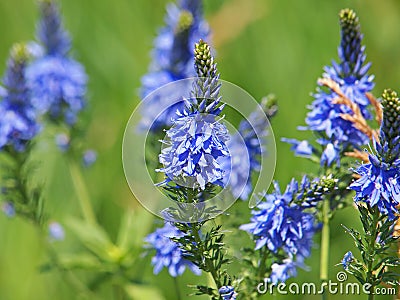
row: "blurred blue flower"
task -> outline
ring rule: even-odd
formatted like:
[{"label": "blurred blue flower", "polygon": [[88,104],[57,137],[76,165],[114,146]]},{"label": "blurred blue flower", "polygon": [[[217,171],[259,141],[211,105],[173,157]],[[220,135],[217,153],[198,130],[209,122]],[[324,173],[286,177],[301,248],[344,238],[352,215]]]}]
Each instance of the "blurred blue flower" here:
[{"label": "blurred blue flower", "polygon": [[288,258],[283,260],[282,264],[274,263],[272,264],[271,269],[270,279],[273,284],[277,284],[280,282],[284,282],[288,279],[297,275],[297,267],[300,266],[291,259],[292,258]]},{"label": "blurred blue flower", "polygon": [[266,115],[264,112],[267,103],[263,102],[259,108],[250,114],[249,118],[241,121],[237,133],[231,137],[227,144],[229,150],[230,156],[225,158],[222,163],[223,168],[227,173],[224,177],[224,185],[228,184],[234,197],[244,200],[248,199],[253,189],[252,185],[251,176],[253,172],[259,172],[261,169],[261,158],[264,154],[269,123]]},{"label": "blurred blue flower", "polygon": [[298,197],[298,183],[293,180],[288,186],[284,194],[281,193],[278,184],[275,182],[275,192],[272,194],[266,194],[262,195],[262,201],[257,205],[257,209],[252,211],[251,223],[240,226],[240,229],[247,231],[252,235],[256,243],[256,250],[266,246],[271,251],[275,253],[282,249],[289,257],[308,257],[310,254],[313,236],[317,228],[313,214],[304,211],[305,207],[300,206],[293,201]]},{"label": "blurred blue flower", "polygon": [[28,142],[36,136],[40,130],[40,126],[37,122],[37,113],[35,109],[32,105],[30,96],[25,77],[25,72],[28,56],[29,55],[25,46],[18,44],[12,48],[3,80],[5,88],[2,92],[3,96],[0,102],[0,149],[7,145],[11,146],[17,151],[24,151]]},{"label": "blurred blue flower", "polygon": [[182,252],[177,243],[170,239],[173,238],[178,238],[184,236],[184,234],[169,223],[167,221],[163,227],[157,229],[146,237],[145,240],[148,244],[147,248],[155,249],[156,253],[152,258],[152,264],[154,267],[154,274],[158,274],[164,266],[167,268],[170,275],[176,277],[183,274],[186,268],[188,268],[196,275],[201,275],[201,270],[191,262],[182,257]]},{"label": "blurred blue flower", "polygon": [[230,286],[223,286],[219,289],[219,293],[223,300],[236,300],[236,298],[238,294],[239,293],[235,292],[234,287]]},{"label": "blurred blue flower", "polygon": [[97,159],[97,155],[96,151],[89,149],[90,150],[86,150],[83,155],[83,163],[85,167],[89,167],[93,165],[96,161]]},{"label": "blurred blue flower", "polygon": [[345,270],[347,270],[351,262],[353,261],[354,257],[351,251],[348,251],[344,256],[341,262],[342,265]]},{"label": "blurred blue flower", "polygon": [[66,56],[71,48],[71,39],[69,34],[64,28],[60,14],[58,5],[56,0],[39,0],[39,6],[41,17],[40,21],[37,25],[37,38],[41,43],[44,47],[46,55]]},{"label": "blurred blue flower", "polygon": [[58,5],[54,0],[39,1],[41,16],[41,20],[38,27],[37,38],[43,46],[44,50],[44,55],[37,57],[28,68],[26,74],[30,89],[32,92],[32,100],[37,109],[43,113],[47,113],[52,120],[65,122],[67,125],[71,126],[75,124],[77,120],[77,114],[85,107],[85,97],[87,80],[87,76],[83,66],[68,55],[71,45],[71,41],[69,35],[64,29],[62,23]]},{"label": "blurred blue flower", "polygon": [[15,216],[15,209],[14,205],[10,202],[3,202],[2,206],[2,210],[7,217],[11,218]]},{"label": "blurred blue flower", "polygon": [[311,156],[315,151],[314,147],[306,140],[300,141],[296,139],[282,138],[281,140],[292,145],[291,150],[294,151],[294,152],[296,156],[307,157],[311,157]]},{"label": "blurred blue flower", "polygon": [[[338,51],[340,63],[332,62],[332,66],[325,67],[323,77],[330,79],[337,83],[344,94],[347,98],[359,105],[362,115],[369,120],[371,116],[367,109],[369,102],[366,93],[371,91],[374,86],[373,80],[374,76],[368,74],[370,63],[364,64],[366,59],[365,51],[365,47],[361,45],[363,36],[360,31],[360,27],[358,18],[354,12],[349,9],[341,10],[340,16],[341,34],[341,43]],[[314,96],[315,100],[310,107],[310,111],[307,116],[306,121],[309,129],[325,135],[327,137],[317,140],[321,145],[329,147],[324,152],[324,156],[320,163],[330,165],[334,162],[339,162],[339,157],[338,153],[345,151],[348,147],[357,148],[368,143],[369,139],[366,135],[353,126],[352,122],[343,119],[341,114],[352,114],[351,109],[345,105],[341,104],[334,104],[333,101],[338,95],[332,91],[327,92],[319,88]],[[334,148],[331,147],[330,144],[334,144]]]},{"label": "blurred blue flower", "polygon": [[43,113],[48,113],[51,119],[56,120],[62,119],[67,124],[71,126],[75,124],[77,120],[77,114],[85,107],[85,98],[87,77],[81,64],[71,58],[58,56],[44,56],[34,61],[28,68],[26,73],[30,88],[32,92],[32,101],[36,108]]},{"label": "blurred blue flower", "polygon": [[70,145],[70,137],[66,134],[64,133],[60,133],[55,136],[55,142],[57,147],[63,152],[67,151],[69,149]]},{"label": "blurred blue flower", "polygon": [[50,224],[49,222],[48,228],[49,236],[51,240],[59,241],[64,240],[65,236],[64,227],[63,229],[62,225],[57,222],[51,222]]},{"label": "blurred blue flower", "polygon": [[[193,46],[201,39],[207,40],[209,33],[209,27],[207,23],[203,18],[202,5],[202,0],[179,0],[178,4],[169,4],[167,7],[167,14],[165,20],[166,26],[160,30],[158,37],[154,40],[154,48],[152,52],[153,59],[149,69],[149,73],[142,77],[142,86],[140,92],[142,99],[158,88],[166,84],[177,80],[194,77],[196,73],[193,67]],[[168,107],[162,114],[158,116],[158,109],[153,109],[158,107],[160,101],[170,101],[175,98],[188,97],[190,92],[190,84],[182,89],[174,90],[176,97],[169,95],[169,97],[153,97],[146,104],[142,112],[143,118],[142,122],[149,126],[149,122],[156,121],[150,129],[154,131],[171,126],[171,119],[177,110],[183,109],[183,102],[179,102],[175,104],[164,103],[162,107]]]}]

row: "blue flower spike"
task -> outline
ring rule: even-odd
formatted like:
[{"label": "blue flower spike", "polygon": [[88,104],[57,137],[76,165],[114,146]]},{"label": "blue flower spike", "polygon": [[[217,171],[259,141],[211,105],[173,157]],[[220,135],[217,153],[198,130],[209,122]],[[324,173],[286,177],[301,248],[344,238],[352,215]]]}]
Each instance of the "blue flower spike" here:
[{"label": "blue flower spike", "polygon": [[228,131],[224,124],[219,121],[218,116],[221,112],[223,107],[220,102],[219,89],[220,85],[218,81],[219,76],[208,44],[202,41],[195,45],[195,64],[198,76],[193,83],[193,96],[186,101],[186,106],[183,112],[178,113],[177,118],[173,121],[173,125],[166,133],[167,139],[163,141],[165,147],[162,150],[159,156],[159,161],[164,167],[156,171],[165,173],[167,178],[163,183],[173,181],[179,185],[191,188],[204,190],[207,184],[215,184],[222,185],[223,176],[225,172],[220,165],[220,159],[229,155],[226,143],[229,139]]},{"label": "blue flower spike", "polygon": [[170,239],[173,238],[178,238],[183,236],[184,234],[171,224],[166,221],[164,227],[156,229],[153,233],[149,234],[145,239],[148,244],[147,248],[155,250],[156,252],[152,259],[152,264],[154,267],[154,274],[158,274],[164,267],[168,269],[169,274],[174,277],[182,275],[187,267],[190,270],[196,275],[200,275],[201,273],[200,269],[191,262],[182,257],[182,251],[179,247],[178,243]]},{"label": "blue flower spike", "polygon": [[368,203],[371,207],[377,206],[382,215],[387,215],[391,219],[395,219],[399,212],[397,207],[400,203],[400,139],[399,135],[400,129],[400,101],[396,92],[389,90],[385,90],[382,96],[383,118],[380,130],[380,141],[375,141],[374,146],[376,153],[369,153],[369,163],[361,165],[355,172],[362,177],[356,181],[349,187],[357,192],[354,198],[356,202],[361,201]]},{"label": "blue flower spike", "polygon": [[[371,115],[368,110],[370,101],[366,95],[374,88],[374,76],[367,74],[371,63],[366,63],[365,46],[362,45],[363,36],[360,29],[359,19],[353,10],[349,9],[344,9],[339,14],[341,30],[341,42],[338,49],[339,63],[333,61],[331,66],[326,66],[324,69],[323,80],[318,81],[320,86],[314,96],[314,101],[310,107],[310,111],[306,117],[307,128],[324,136],[317,141],[321,145],[326,148],[322,153],[321,164],[330,166],[334,163],[339,164],[341,153],[355,149],[360,149],[360,147],[368,143],[369,137],[363,132],[356,128],[350,120],[346,120],[343,116],[348,114],[352,114],[352,110],[348,105],[334,103],[339,96],[336,92],[331,89],[328,91],[323,89],[324,81],[328,80],[336,83],[344,96],[359,107],[361,116],[366,119],[371,119]],[[308,156],[312,151],[310,147],[302,147],[306,144],[297,143],[293,143],[293,148],[298,155]]]},{"label": "blue flower spike", "polygon": [[43,55],[34,60],[27,70],[27,78],[32,94],[32,99],[33,103],[41,113],[46,113],[52,121],[64,123],[70,127],[74,126],[77,121],[77,115],[86,105],[85,96],[86,92],[87,76],[82,65],[71,57],[69,53],[71,46],[71,39],[68,33],[63,27],[58,4],[55,0],[41,0],[39,3],[41,18],[37,28],[37,38],[43,48]]},{"label": "blue flower spike", "polygon": [[[152,52],[152,61],[148,73],[142,77],[142,86],[140,92],[140,96],[144,98],[157,89],[171,82],[196,76],[196,72],[193,66],[193,45],[201,39],[207,40],[210,32],[209,27],[203,17],[202,0],[181,0],[176,4],[169,4],[167,8],[167,15],[165,20],[166,26],[160,30],[158,37],[154,40],[154,48]],[[176,110],[183,110],[184,104],[182,100],[175,103],[171,103],[172,97],[170,93],[168,96],[157,95],[149,98],[144,107],[142,113],[143,117],[138,129],[150,127],[150,132],[158,132],[172,125],[172,121],[176,116]],[[189,97],[190,93],[190,85],[186,86],[183,84],[181,89],[172,91],[177,99],[182,97]],[[159,111],[160,105],[166,109],[161,113]]]},{"label": "blue flower spike", "polygon": [[29,53],[26,46],[22,44],[15,44],[11,50],[10,58],[9,58],[5,74],[3,78],[3,83],[5,88],[4,95],[0,99],[0,149],[6,146],[10,146],[15,150],[22,153],[26,148],[27,144],[40,132],[40,126],[37,121],[37,112],[32,104],[26,79],[25,73],[29,57]]}]

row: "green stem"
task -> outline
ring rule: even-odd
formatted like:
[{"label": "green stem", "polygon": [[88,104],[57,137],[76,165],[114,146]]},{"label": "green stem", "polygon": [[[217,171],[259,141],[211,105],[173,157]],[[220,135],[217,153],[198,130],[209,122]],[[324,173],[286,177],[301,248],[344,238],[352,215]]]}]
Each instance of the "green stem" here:
[{"label": "green stem", "polygon": [[[368,247],[368,252],[367,259],[368,257],[367,270],[367,275],[366,282],[370,283],[371,285],[370,291],[373,291],[375,286],[374,281],[375,283],[373,272],[373,265],[375,253],[375,243],[377,236],[379,232],[378,228],[379,222],[379,211],[375,208],[373,212],[372,211],[373,219],[373,224],[372,222],[373,227],[371,232],[370,239]],[[373,300],[374,298],[374,293],[370,293],[368,296],[368,300]]]},{"label": "green stem", "polygon": [[[220,278],[214,266],[213,262],[210,258],[206,257],[204,257],[204,262],[212,277],[217,288],[218,289],[222,286],[221,283]],[[199,247],[199,251],[200,253],[204,253],[205,251],[204,247],[203,242],[200,237],[199,233],[200,227],[199,229],[197,224],[196,223],[192,232],[195,239],[196,243]]]},{"label": "green stem", "polygon": [[[330,222],[329,218],[330,208],[330,203],[329,198],[323,200],[323,212],[322,210],[323,218],[323,225],[321,237],[321,245],[320,268],[320,279],[322,283],[328,281],[329,254],[330,231]],[[325,291],[322,295],[322,299],[325,300],[327,299],[327,294]]]},{"label": "green stem", "polygon": [[87,222],[92,224],[96,224],[96,220],[90,200],[89,194],[86,187],[80,168],[75,160],[71,159],[70,158],[69,163],[70,171],[72,180],[78,197],[82,212],[84,217]]},{"label": "green stem", "polygon": [[173,277],[174,284],[176,295],[176,299],[178,300],[182,300],[182,299],[179,286],[178,279],[177,277]]},{"label": "green stem", "polygon": [[266,248],[267,247],[263,247],[261,251],[262,251],[261,256],[259,268],[259,279],[261,283],[264,279],[266,271],[266,262],[268,255],[269,252],[268,251]]}]

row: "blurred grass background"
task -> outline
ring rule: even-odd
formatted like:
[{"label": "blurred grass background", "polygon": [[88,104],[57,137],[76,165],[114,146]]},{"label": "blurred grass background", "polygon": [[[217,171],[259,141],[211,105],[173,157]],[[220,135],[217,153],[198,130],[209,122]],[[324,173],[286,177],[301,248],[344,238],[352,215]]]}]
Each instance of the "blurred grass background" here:
[{"label": "blurred grass background", "polygon": [[[376,75],[375,95],[379,95],[385,87],[399,88],[400,76],[399,58],[400,42],[400,2],[396,0],[376,1],[372,0],[300,1],[265,0],[205,0],[206,15],[213,28],[219,69],[223,79],[239,85],[258,99],[269,93],[277,94],[279,102],[279,112],[272,124],[277,144],[277,166],[275,176],[284,187],[292,176],[298,177],[316,167],[300,158],[294,158],[287,145],[279,142],[281,137],[305,138],[309,133],[299,133],[295,127],[304,124],[307,104],[311,102],[310,92],[314,91],[317,79],[322,73],[322,67],[336,57],[339,40],[338,11],[346,7],[354,8],[360,17],[368,59],[373,62],[371,73]],[[124,179],[121,158],[121,143],[126,122],[139,100],[137,93],[142,75],[147,71],[153,39],[163,22],[166,0],[114,0],[63,0],[62,7],[66,26],[72,35],[75,55],[85,66],[90,78],[89,89],[89,112],[86,117],[88,125],[87,144],[99,152],[98,162],[85,175],[99,221],[113,238],[115,237],[123,210],[134,209],[137,214],[151,216],[134,200]],[[47,259],[37,232],[27,223],[18,219],[8,219],[0,214],[0,300],[75,299],[75,293],[57,273],[38,273],[38,266]],[[43,161],[41,174],[46,180],[47,208],[54,218],[63,223],[66,214],[79,215],[80,211],[65,162],[52,145],[52,138],[44,136],[37,156]],[[3,74],[9,49],[14,42],[33,40],[37,11],[33,0],[0,0],[0,70]],[[332,224],[330,277],[334,279],[340,268],[334,266],[353,245],[341,227],[341,222],[350,225],[359,223],[355,211],[350,207],[336,216]],[[153,276],[149,260],[145,259],[141,271],[143,280],[160,289],[166,299],[175,299],[171,279],[164,270],[159,276]],[[318,281],[319,250],[316,246],[313,257],[307,261],[312,268],[312,272],[300,271],[300,281]],[[63,245],[55,245],[57,249],[77,250],[67,230],[67,239]],[[198,283],[198,277],[186,276],[180,284]],[[337,295],[330,299],[362,299],[366,297]],[[99,299],[112,299],[107,288],[99,294]],[[315,296],[281,297],[293,299],[319,299]],[[144,232],[150,232],[153,228],[149,227]]]}]

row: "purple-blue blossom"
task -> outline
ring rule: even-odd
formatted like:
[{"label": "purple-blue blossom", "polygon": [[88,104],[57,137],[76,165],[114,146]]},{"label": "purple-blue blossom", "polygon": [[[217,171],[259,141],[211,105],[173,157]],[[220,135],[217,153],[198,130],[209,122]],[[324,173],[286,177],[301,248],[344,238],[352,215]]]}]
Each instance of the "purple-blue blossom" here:
[{"label": "purple-blue blossom", "polygon": [[[287,187],[283,195],[277,183],[275,183],[275,189],[274,193],[261,195],[261,200],[254,211],[252,211],[251,223],[240,226],[240,229],[244,230],[251,234],[256,244],[255,249],[257,250],[263,247],[267,247],[272,252],[277,253],[281,249],[290,257],[308,257],[310,254],[313,236],[318,227],[313,214],[303,210],[309,206],[303,207],[295,203],[298,196],[298,184],[293,180]],[[305,193],[301,190],[300,193]]]},{"label": "purple-blue blossom", "polygon": [[87,80],[87,76],[83,67],[81,64],[68,55],[71,45],[71,41],[69,35],[63,27],[58,5],[54,0],[46,1],[39,1],[41,17],[38,27],[37,34],[37,38],[44,50],[44,55],[37,57],[30,65],[27,70],[26,74],[28,82],[32,95],[32,101],[39,111],[43,113],[47,113],[50,118],[57,122],[63,122],[72,127],[77,121],[77,115],[85,106],[85,97]]},{"label": "purple-blue blossom", "polygon": [[158,274],[164,267],[168,269],[169,274],[174,277],[181,276],[187,267],[191,271],[196,275],[201,275],[201,270],[191,262],[183,258],[181,249],[180,249],[178,244],[170,238],[178,238],[184,236],[184,234],[168,222],[166,222],[164,227],[156,229],[153,233],[149,234],[145,239],[148,244],[147,248],[154,249],[156,252],[151,261],[154,268],[154,274]]},{"label": "purple-blue blossom", "polygon": [[91,149],[85,151],[82,158],[83,164],[85,167],[89,167],[93,165],[96,162],[97,158],[97,152]]},{"label": "purple-blue blossom", "polygon": [[14,205],[10,202],[3,202],[2,205],[2,210],[7,217],[11,218],[15,216],[15,209]]},{"label": "purple-blue blossom", "polygon": [[252,173],[260,171],[262,156],[265,155],[266,138],[268,134],[269,121],[265,113],[267,102],[265,101],[261,103],[261,108],[259,108],[250,114],[249,118],[241,121],[237,133],[231,137],[227,144],[228,150],[229,148],[230,157],[226,157],[223,161],[223,169],[225,169],[227,173],[223,180],[225,186],[228,185],[234,197],[244,200],[248,199],[253,189],[251,178]]},{"label": "purple-blue blossom", "polygon": [[362,201],[367,203],[372,207],[377,206],[382,215],[388,215],[389,219],[395,219],[399,211],[397,207],[400,203],[400,106],[400,101],[395,92],[390,90],[385,90],[383,94],[382,106],[383,108],[383,118],[380,130],[380,140],[374,142],[374,147],[375,153],[369,153],[369,163],[359,166],[355,172],[361,177],[351,184],[350,188],[355,190],[356,194],[354,198],[355,202]]},{"label": "purple-blue blossom", "polygon": [[369,157],[370,163],[362,165],[355,172],[360,175],[361,178],[352,183],[350,187],[352,189],[356,192],[354,199],[356,202],[360,201],[364,201],[371,205],[371,207],[377,206],[379,210],[382,214],[387,215],[392,219],[396,218],[398,211],[397,207],[400,203],[400,158],[391,166],[384,162],[380,161],[377,156],[370,154]]},{"label": "purple-blue blossom", "polygon": [[63,152],[67,151],[69,149],[70,145],[70,138],[67,134],[63,133],[62,133],[55,135],[55,143],[58,148]]},{"label": "purple-blue blossom", "polygon": [[354,257],[351,251],[348,251],[344,256],[341,262],[341,264],[346,271],[348,269],[350,264],[354,259]]},{"label": "purple-blue blossom", "polygon": [[59,241],[64,240],[65,236],[64,228],[63,227],[60,223],[56,222],[51,222],[50,224],[49,222],[48,228],[49,238],[52,240]]},{"label": "purple-blue blossom", "polygon": [[294,152],[296,156],[305,157],[310,158],[315,151],[314,147],[306,140],[304,140],[300,141],[296,139],[282,138],[281,140],[292,145],[291,150]]},{"label": "purple-blue blossom", "polygon": [[235,292],[234,287],[230,286],[223,286],[219,289],[219,293],[222,299],[225,300],[236,300],[236,297],[239,295],[237,294],[239,293]]},{"label": "purple-blue blossom", "polygon": [[222,180],[224,172],[219,162],[219,158],[228,156],[229,152],[225,144],[229,137],[226,127],[215,119],[215,115],[197,114],[177,118],[174,123],[173,127],[166,132],[167,138],[165,145],[159,157],[159,161],[164,166],[159,171],[163,172],[167,177],[167,181],[174,181],[180,185],[195,188],[200,188],[204,190],[206,183],[222,184]]},{"label": "purple-blue blossom", "polygon": [[299,265],[290,258],[287,258],[282,261],[282,263],[273,263],[271,266],[271,272],[270,277],[269,277],[272,284],[277,284],[280,282],[284,282],[288,279],[292,277],[296,277],[297,275],[297,268]]},{"label": "purple-blue blossom", "polygon": [[[339,63],[332,61],[332,65],[325,67],[323,77],[331,80],[338,84],[340,89],[347,98],[358,105],[362,114],[366,119],[370,119],[371,115],[368,111],[369,100],[365,94],[372,90],[374,86],[373,80],[375,76],[367,74],[371,63],[366,63],[365,46],[362,46],[362,41],[363,35],[361,34],[359,20],[354,11],[347,9],[340,11],[341,41],[338,49]],[[353,126],[353,123],[342,118],[342,114],[352,114],[351,109],[343,104],[333,104],[334,99],[339,96],[333,91],[328,91],[320,86],[314,95],[314,101],[310,106],[310,111],[307,116],[306,121],[307,125],[306,129],[311,130],[317,133],[321,136],[316,142],[323,146],[321,161],[321,165],[325,165],[330,166],[335,163],[339,166],[340,162],[341,154],[354,148],[358,149],[369,142],[369,137]],[[293,150],[298,154],[307,156],[311,149],[305,145],[292,141],[288,141],[294,145]],[[302,148],[298,148],[301,144]]]},{"label": "purple-blue blossom", "polygon": [[164,146],[158,159],[164,168],[157,170],[166,174],[166,182],[173,181],[179,185],[204,190],[207,183],[222,185],[222,180],[225,172],[222,168],[220,161],[229,155],[226,143],[229,139],[229,134],[225,125],[220,122],[218,115],[222,110],[224,105],[220,103],[219,89],[220,85],[217,80],[219,77],[210,48],[203,40],[195,45],[195,65],[198,76],[193,83],[192,97],[186,101],[184,112],[178,112],[171,128],[166,131],[166,138],[163,142]]},{"label": "purple-blue blossom", "polygon": [[[158,88],[173,81],[194,77],[196,73],[193,67],[193,45],[201,39],[207,40],[209,35],[209,27],[203,16],[201,0],[179,0],[178,5],[170,3],[167,7],[167,14],[165,20],[166,26],[160,30],[158,37],[154,40],[154,48],[152,52],[152,62],[150,66],[148,74],[142,77],[142,86],[140,92],[142,99]],[[180,88],[173,91],[174,95],[165,96],[159,95],[151,97],[144,107],[142,113],[143,118],[139,127],[148,127],[153,131],[170,127],[173,119],[177,110],[182,110],[184,106],[183,102],[178,102],[174,104],[171,99],[175,100],[190,96],[190,85],[181,85]],[[167,108],[162,114],[158,115],[160,105]]]},{"label": "purple-blue blossom", "polygon": [[27,145],[40,131],[40,126],[37,121],[37,112],[32,104],[30,95],[26,80],[25,73],[28,57],[28,53],[25,45],[17,44],[12,49],[3,80],[4,88],[3,95],[0,99],[0,149],[6,146],[10,146],[19,152],[24,151]]}]

